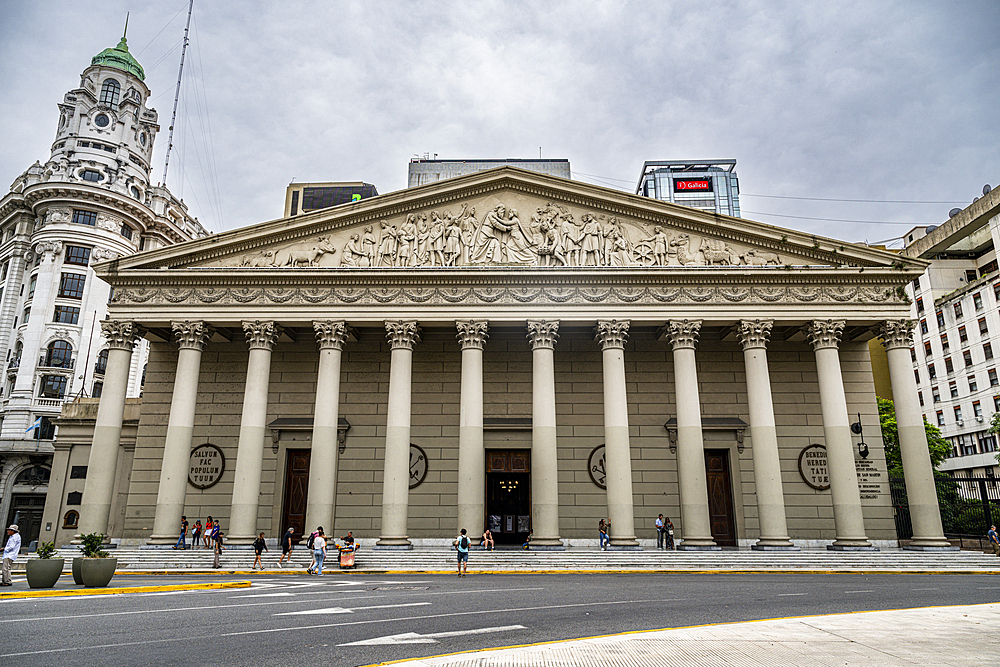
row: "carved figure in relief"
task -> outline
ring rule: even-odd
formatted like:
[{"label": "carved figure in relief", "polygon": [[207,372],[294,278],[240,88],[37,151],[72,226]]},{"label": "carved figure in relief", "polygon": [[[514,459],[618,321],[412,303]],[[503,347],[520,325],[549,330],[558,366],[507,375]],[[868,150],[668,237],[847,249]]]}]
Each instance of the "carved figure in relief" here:
[{"label": "carved figure in relief", "polygon": [[583,223],[581,251],[581,266],[585,266],[590,265],[590,260],[593,259],[593,266],[600,266],[602,262],[601,256],[603,241],[603,230],[596,216],[590,213],[585,213],[581,219]]},{"label": "carved figure in relief", "polygon": [[739,257],[731,247],[722,240],[718,239],[706,239],[703,244],[702,253],[709,265],[738,265],[740,261]]},{"label": "carved figure in relief", "polygon": [[351,235],[350,239],[343,249],[341,261],[341,266],[347,266],[358,267],[362,266],[362,261],[367,260],[360,243],[360,235],[356,233]]},{"label": "carved figure in relief", "polygon": [[463,210],[457,217],[458,222],[461,232],[461,265],[469,265],[471,261],[471,251],[477,225],[475,207],[469,208],[463,203]]},{"label": "carved figure in relief", "polygon": [[492,210],[488,212],[476,231],[473,241],[473,247],[470,258],[473,263],[500,263],[504,262],[503,253],[504,247],[500,240],[504,234],[510,232],[511,228],[506,221],[506,208],[503,204],[499,204]]},{"label": "carved figure in relief", "polygon": [[608,256],[608,266],[630,266],[634,264],[633,257],[633,251],[628,240],[625,236],[620,228],[613,227],[609,237],[611,241],[611,247]]},{"label": "carved figure in relief", "polygon": [[538,258],[533,234],[530,229],[525,227],[521,222],[516,209],[511,208],[508,217],[510,231],[505,240],[506,257],[508,262],[518,264],[535,264]]},{"label": "carved figure in relief", "polygon": [[318,241],[318,245],[308,250],[288,250],[288,256],[282,265],[295,267],[306,266],[315,267],[319,266],[319,258],[323,255],[328,253],[332,254],[337,251],[329,242],[328,237],[319,237]]},{"label": "carved figure in relief", "polygon": [[[444,250],[445,236],[445,222],[443,218],[435,212],[432,212],[432,223],[429,232],[428,243],[430,255],[430,264],[434,265],[445,266]],[[450,218],[450,214],[446,210],[445,215]]]},{"label": "carved figure in relief", "polygon": [[[429,260],[429,249],[430,243],[429,239],[430,233],[426,215],[416,217],[418,221],[416,225],[415,240],[413,248],[413,258],[412,265],[416,266],[427,264]],[[432,212],[432,216],[437,216],[436,212]]]},{"label": "carved figure in relief", "polygon": [[415,247],[417,231],[416,223],[417,217],[411,213],[407,217],[405,222],[400,226],[397,238],[398,243],[396,251],[395,261],[394,265],[405,267],[410,265],[411,258],[415,253]]},{"label": "carved figure in relief", "polygon": [[379,255],[378,266],[385,266],[390,267],[395,266],[395,260],[398,242],[398,233],[394,225],[390,225],[385,221],[381,221],[381,237],[378,254]]},{"label": "carved figure in relief", "polygon": [[366,267],[374,264],[376,252],[377,244],[376,238],[373,229],[372,225],[367,225],[364,229],[363,235],[361,239],[361,246],[365,258],[362,265]]},{"label": "carved figure in relief", "polygon": [[747,251],[740,257],[747,265],[752,266],[780,265],[780,259],[778,255],[774,253],[766,252],[752,249]]},{"label": "carved figure in relief", "polygon": [[456,262],[462,251],[461,234],[461,230],[458,219],[454,218],[450,218],[444,232],[444,250],[445,266],[455,266]]},{"label": "carved figure in relief", "polygon": [[676,247],[676,255],[678,263],[682,266],[697,265],[703,265],[705,260],[701,257],[700,249],[701,241],[698,242],[698,247],[692,251],[690,248],[690,239],[688,235],[683,234],[671,241],[671,246]]},{"label": "carved figure in relief", "polygon": [[554,223],[549,221],[542,221],[539,227],[542,237],[542,241],[537,251],[540,266],[552,266],[555,261],[561,266],[566,266],[566,261],[564,256],[561,236],[553,226]]},{"label": "carved figure in relief", "polygon": [[257,268],[273,266],[275,253],[273,250],[266,250],[253,254],[243,255],[240,266]]},{"label": "carved figure in relief", "polygon": [[666,266],[669,260],[668,249],[670,241],[669,237],[664,232],[662,227],[656,226],[653,230],[653,256],[655,260],[655,264],[661,266]]}]

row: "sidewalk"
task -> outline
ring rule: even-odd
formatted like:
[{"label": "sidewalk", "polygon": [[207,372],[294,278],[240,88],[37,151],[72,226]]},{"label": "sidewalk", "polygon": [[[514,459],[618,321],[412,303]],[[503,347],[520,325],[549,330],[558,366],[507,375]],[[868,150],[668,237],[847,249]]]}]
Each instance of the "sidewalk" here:
[{"label": "sidewalk", "polygon": [[518,666],[553,667],[596,665],[613,667],[720,666],[727,667],[801,665],[820,667],[864,666],[977,667],[994,663],[1000,649],[1000,604],[941,607],[803,617],[641,632],[385,663],[405,667],[514,667]]}]

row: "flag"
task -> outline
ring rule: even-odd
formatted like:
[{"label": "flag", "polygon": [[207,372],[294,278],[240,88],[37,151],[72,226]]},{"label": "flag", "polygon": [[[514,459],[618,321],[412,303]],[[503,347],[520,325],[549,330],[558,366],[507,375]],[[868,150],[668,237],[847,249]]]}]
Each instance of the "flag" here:
[{"label": "flag", "polygon": [[42,417],[38,417],[34,423],[25,431],[26,433],[40,427],[42,423]]}]

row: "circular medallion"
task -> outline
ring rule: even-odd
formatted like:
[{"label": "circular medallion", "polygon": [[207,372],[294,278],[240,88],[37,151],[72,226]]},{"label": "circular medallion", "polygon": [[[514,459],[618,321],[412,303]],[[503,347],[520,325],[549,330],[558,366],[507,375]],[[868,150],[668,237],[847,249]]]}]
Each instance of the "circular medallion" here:
[{"label": "circular medallion", "polygon": [[99,113],[95,118],[95,124],[99,127],[106,127],[110,124],[110,120],[108,116],[103,113]]},{"label": "circular medallion", "polygon": [[800,475],[807,485],[816,490],[829,490],[830,482],[827,452],[825,445],[813,444],[804,448],[800,453],[798,460],[798,464]]},{"label": "circular medallion", "polygon": [[189,483],[199,489],[207,489],[219,482],[225,469],[225,457],[221,449],[214,445],[207,443],[195,448],[190,455]]},{"label": "circular medallion", "polygon": [[606,489],[605,444],[594,448],[590,454],[588,460],[588,471],[593,482],[602,489]]},{"label": "circular medallion", "polygon": [[414,488],[423,482],[426,477],[428,469],[427,458],[426,453],[418,446],[411,443],[410,448],[409,479],[409,488]]}]

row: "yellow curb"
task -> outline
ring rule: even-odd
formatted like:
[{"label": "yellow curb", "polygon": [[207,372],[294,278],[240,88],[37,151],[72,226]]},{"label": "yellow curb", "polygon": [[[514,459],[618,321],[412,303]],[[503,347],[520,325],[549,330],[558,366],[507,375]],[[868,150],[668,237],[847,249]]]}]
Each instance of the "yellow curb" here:
[{"label": "yellow curb", "polygon": [[236,582],[230,582],[144,586],[108,588],[94,588],[74,590],[44,590],[6,591],[0,594],[0,599],[9,599],[89,595],[112,595],[116,594],[215,589],[244,588],[252,586],[250,581],[240,581]]},{"label": "yellow curb", "polygon": [[[1000,575],[1000,570],[900,570],[878,569],[871,570],[805,569],[784,570],[770,569],[610,569],[576,570],[561,569],[543,570],[530,569],[520,570],[476,570],[468,572],[477,575],[530,574],[742,574],[836,574],[869,575],[885,574],[898,575]],[[454,575],[457,571],[451,570],[359,570],[358,574],[429,574]]]}]

